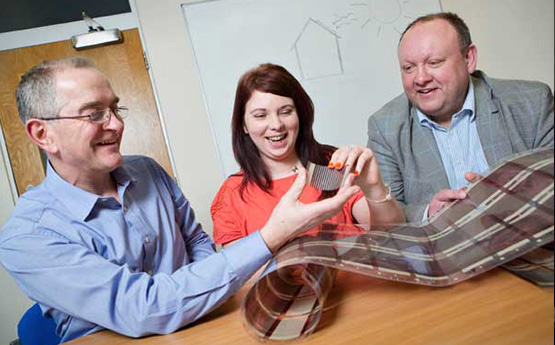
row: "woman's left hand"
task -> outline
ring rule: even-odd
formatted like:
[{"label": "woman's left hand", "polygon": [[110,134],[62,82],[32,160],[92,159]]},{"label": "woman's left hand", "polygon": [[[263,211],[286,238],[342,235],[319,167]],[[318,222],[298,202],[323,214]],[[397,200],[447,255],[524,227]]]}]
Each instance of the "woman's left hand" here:
[{"label": "woman's left hand", "polygon": [[366,147],[352,145],[339,148],[333,154],[329,164],[329,168],[340,170],[345,169],[347,173],[353,173],[355,176],[355,184],[359,186],[367,198],[375,200],[379,200],[388,194],[388,190],[381,177],[378,163],[372,150]]}]

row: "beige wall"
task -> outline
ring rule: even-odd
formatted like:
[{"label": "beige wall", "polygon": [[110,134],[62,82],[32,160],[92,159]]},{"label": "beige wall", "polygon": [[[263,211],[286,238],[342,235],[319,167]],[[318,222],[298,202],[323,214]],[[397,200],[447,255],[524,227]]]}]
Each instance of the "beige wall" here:
[{"label": "beige wall", "polygon": [[211,130],[191,48],[187,43],[186,27],[180,6],[185,1],[165,0],[135,1],[139,18],[139,27],[151,69],[151,76],[167,132],[170,149],[173,155],[177,178],[180,186],[191,203],[198,218],[208,232],[212,234],[212,226],[209,208],[212,200],[224,178]]},{"label": "beige wall", "polygon": [[[139,18],[141,32],[150,63],[154,87],[166,128],[179,182],[192,204],[198,217],[208,231],[212,229],[209,212],[210,203],[224,177],[220,165],[207,116],[198,78],[187,36],[186,26],[181,14],[180,4],[188,0],[131,0],[132,7]],[[456,12],[464,18],[470,27],[479,52],[479,67],[495,77],[542,80],[554,88],[554,0],[442,0],[443,10]],[[2,291],[0,298],[0,343],[6,344],[15,337],[15,326],[20,316],[30,303],[17,288],[5,271],[0,268],[0,284]],[[2,159],[0,159],[0,225],[4,224],[13,207],[7,172]]]},{"label": "beige wall", "polygon": [[451,11],[457,13],[465,20],[471,31],[472,37],[478,48],[478,67],[493,77],[536,80],[542,81],[554,88],[554,0],[441,0],[444,11]]}]

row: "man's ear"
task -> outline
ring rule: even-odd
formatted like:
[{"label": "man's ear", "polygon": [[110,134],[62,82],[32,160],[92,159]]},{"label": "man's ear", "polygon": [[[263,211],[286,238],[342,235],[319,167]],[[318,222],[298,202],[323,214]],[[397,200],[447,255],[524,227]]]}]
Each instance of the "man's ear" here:
[{"label": "man's ear", "polygon": [[57,147],[53,138],[53,129],[45,123],[47,122],[40,119],[33,118],[26,122],[25,127],[27,134],[31,141],[47,153],[51,154],[57,152]]},{"label": "man's ear", "polygon": [[468,73],[471,74],[475,72],[477,64],[477,48],[475,44],[471,43],[467,50],[465,57],[467,68]]}]

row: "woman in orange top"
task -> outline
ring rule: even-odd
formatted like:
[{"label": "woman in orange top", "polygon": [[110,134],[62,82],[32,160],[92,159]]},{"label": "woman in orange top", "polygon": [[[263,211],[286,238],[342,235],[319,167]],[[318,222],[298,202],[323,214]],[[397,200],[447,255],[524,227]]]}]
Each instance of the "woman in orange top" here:
[{"label": "woman in orange top", "polygon": [[[350,168],[355,177],[354,182],[362,189],[346,203],[341,212],[330,218],[330,222],[345,224],[376,224],[399,223],[404,222],[404,214],[380,176],[378,165],[372,151],[364,147],[351,146],[339,149],[318,143],[313,136],[314,107],[310,98],[297,80],[281,66],[266,64],[250,70],[241,77],[237,88],[232,120],[232,138],[234,155],[241,168],[240,172],[229,177],[223,184],[213,202],[211,210],[214,226],[214,241],[225,245],[244,237],[260,229],[265,225],[282,196],[289,190],[296,178],[297,167],[306,167],[309,162],[328,166],[332,169]],[[327,197],[326,193],[306,185],[298,201],[307,204]],[[317,233],[316,227],[307,234]]]}]

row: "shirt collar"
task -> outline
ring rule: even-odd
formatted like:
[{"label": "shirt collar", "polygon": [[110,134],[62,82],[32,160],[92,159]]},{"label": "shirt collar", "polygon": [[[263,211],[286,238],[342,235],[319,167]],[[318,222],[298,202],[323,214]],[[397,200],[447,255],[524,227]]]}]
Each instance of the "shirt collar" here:
[{"label": "shirt collar", "polygon": [[120,185],[127,186],[128,184],[132,182],[136,182],[136,181],[129,172],[123,165],[118,166],[112,173],[111,171],[111,175],[119,186]]},{"label": "shirt collar", "polygon": [[[47,161],[46,178],[45,176],[44,184],[46,187],[54,196],[61,203],[80,220],[86,220],[101,196],[88,192],[67,182],[60,176],[57,173],[51,165],[50,161]],[[120,166],[111,173],[117,184],[126,187],[134,180],[129,173],[123,166]]]},{"label": "shirt collar", "polygon": [[[469,78],[469,88],[464,102],[461,110],[454,114],[453,119],[469,114],[470,116],[470,121],[474,121],[476,117],[475,110],[475,101],[474,88],[473,83],[471,78]],[[425,127],[438,129],[443,127],[438,124],[434,121],[429,118],[418,109],[416,111],[420,124]]]}]

